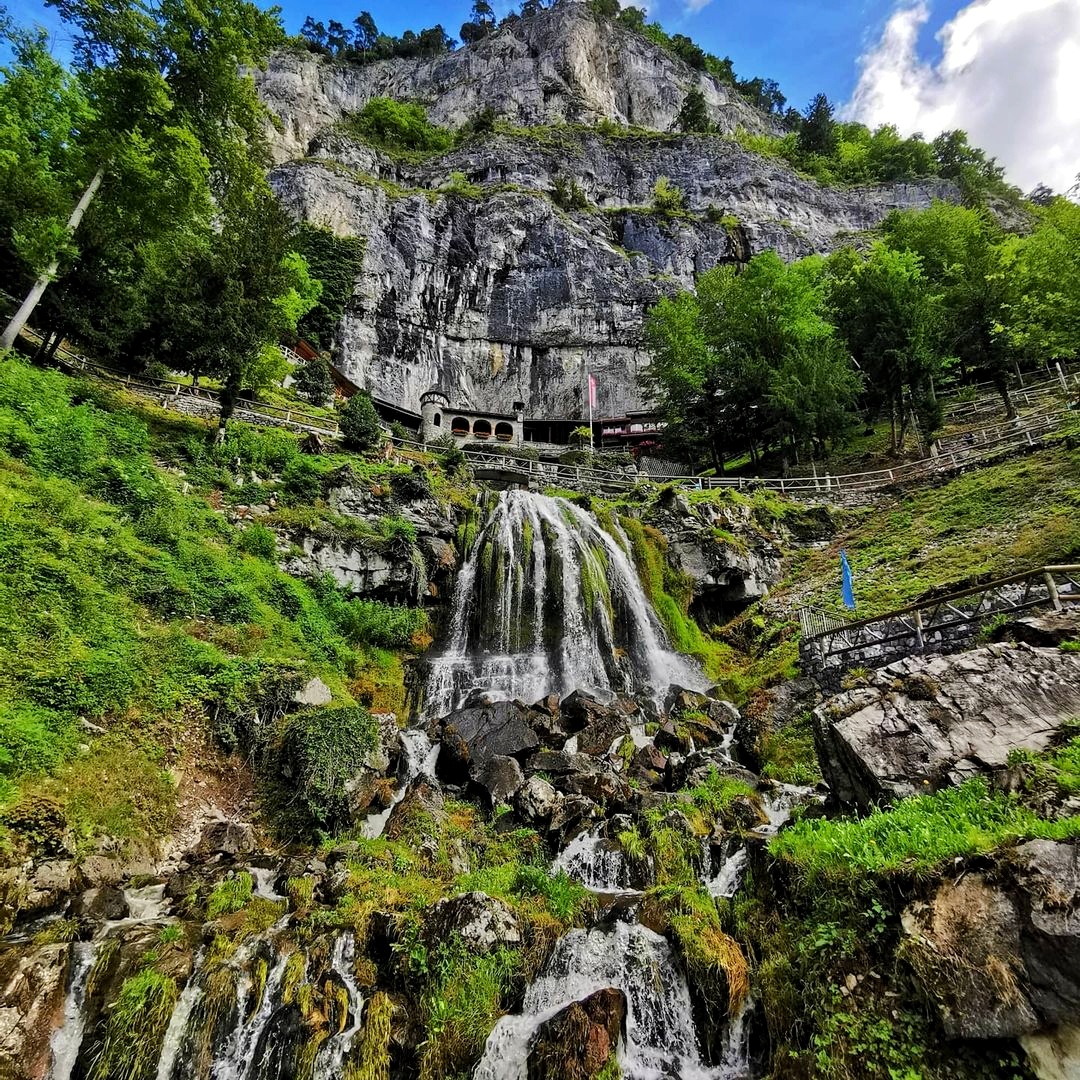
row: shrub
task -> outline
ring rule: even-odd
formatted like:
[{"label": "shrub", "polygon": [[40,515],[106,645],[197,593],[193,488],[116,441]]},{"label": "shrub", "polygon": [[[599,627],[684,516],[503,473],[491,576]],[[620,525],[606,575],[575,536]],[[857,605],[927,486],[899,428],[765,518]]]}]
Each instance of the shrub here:
[{"label": "shrub", "polygon": [[369,755],[378,745],[378,728],[367,710],[351,706],[342,708],[329,707],[307,710],[291,718],[286,728],[281,750],[280,772],[293,786],[297,802],[305,809],[312,825],[326,829],[349,820],[349,798],[347,786],[366,763]]},{"label": "shrub", "polygon": [[207,902],[207,918],[211,920],[240,911],[251,899],[253,891],[253,878],[248,872],[242,872],[232,877],[219,882],[210,895]]},{"label": "shrub", "polygon": [[683,192],[666,177],[662,176],[656,181],[653,190],[653,209],[659,214],[667,216],[676,215],[685,212],[685,197]]},{"label": "shrub", "polygon": [[341,411],[339,424],[342,435],[347,446],[360,451],[368,451],[374,449],[382,441],[382,431],[380,422],[369,394],[361,390],[352,396]]},{"label": "shrub", "polygon": [[294,386],[297,392],[315,405],[323,405],[333,398],[334,386],[328,363],[320,356],[307,361],[298,366],[294,374]]},{"label": "shrub", "polygon": [[270,561],[274,561],[277,554],[276,536],[272,530],[257,522],[249,525],[241,534],[240,544],[243,550],[252,555]]},{"label": "shrub", "polygon": [[559,175],[554,178],[551,193],[551,197],[556,206],[566,211],[585,210],[590,209],[590,203],[584,191],[575,179]]},{"label": "shrub", "polygon": [[388,151],[433,153],[449,149],[454,138],[450,132],[431,123],[423,106],[414,102],[401,102],[384,96],[370,99],[361,110],[346,123],[350,132]]}]

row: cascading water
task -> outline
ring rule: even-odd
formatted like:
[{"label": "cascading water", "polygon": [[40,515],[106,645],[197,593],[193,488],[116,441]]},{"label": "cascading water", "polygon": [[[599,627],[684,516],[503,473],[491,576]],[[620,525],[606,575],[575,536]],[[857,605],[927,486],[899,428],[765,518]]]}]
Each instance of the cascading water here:
[{"label": "cascading water", "polygon": [[577,688],[604,699],[620,692],[661,698],[671,684],[704,690],[708,682],[689,660],[670,649],[629,554],[630,543],[619,528],[613,536],[589,513],[566,500],[516,489],[502,494],[464,560],[455,589],[447,650],[431,662],[423,710],[427,718],[445,715],[461,705],[472,690],[484,690],[497,698],[535,701],[551,693],[564,696]]},{"label": "cascading water", "polygon": [[412,781],[423,774],[434,781],[436,764],[440,748],[440,743],[433,744],[425,733],[417,729],[410,729],[398,733],[402,749],[402,758],[399,770],[399,784],[389,804],[382,810],[368,815],[360,827],[365,838],[374,839],[381,837],[393,809],[404,797]]},{"label": "cascading water", "polygon": [[77,1060],[84,1033],[85,1023],[84,1005],[88,978],[98,950],[97,942],[81,942],[73,944],[73,959],[62,1023],[54,1032],[51,1041],[52,1061],[48,1080],[69,1080]]},{"label": "cascading water", "polygon": [[526,1080],[529,1042],[542,1023],[570,1003],[607,986],[624,991],[628,1004],[625,1045],[619,1050],[620,1065],[626,1080],[658,1080],[675,1075],[685,1080],[726,1080],[746,1074],[742,1062],[711,1068],[702,1062],[696,1037],[689,989],[666,939],[639,924],[617,923],[612,930],[574,930],[560,939],[541,976],[527,989],[522,1015],[502,1017],[489,1037],[473,1080]]}]

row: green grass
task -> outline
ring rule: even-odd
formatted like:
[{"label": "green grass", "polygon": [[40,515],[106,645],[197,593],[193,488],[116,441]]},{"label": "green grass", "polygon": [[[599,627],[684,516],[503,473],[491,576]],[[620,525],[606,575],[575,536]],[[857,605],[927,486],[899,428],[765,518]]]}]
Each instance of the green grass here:
[{"label": "green grass", "polygon": [[839,512],[841,527],[834,540],[824,550],[799,552],[791,561],[784,590],[797,590],[798,601],[839,611],[839,550],[846,550],[853,569],[858,615],[870,615],[914,602],[933,589],[956,588],[1046,564],[1074,561],[1080,557],[1080,502],[1080,448],[1059,445],[1026,456],[1013,458],[934,486],[914,488],[895,501]]},{"label": "green grass", "polygon": [[826,883],[860,879],[871,875],[929,877],[954,858],[986,854],[1011,843],[1032,838],[1068,839],[1080,836],[1080,817],[1049,822],[1015,797],[991,791],[983,779],[973,779],[956,788],[906,799],[889,809],[876,810],[864,819],[810,820],[797,822],[769,843],[772,856],[792,864],[810,881]]},{"label": "green grass", "polygon": [[[235,528],[216,507],[224,502],[265,501],[273,492],[296,512],[324,522],[331,512],[320,502],[327,475],[343,467],[388,496],[417,482],[410,468],[340,454],[306,458],[293,434],[232,422],[224,446],[214,446],[211,425],[180,418],[96,386],[8,358],[0,366],[0,800],[6,806],[4,838],[17,849],[37,850],[42,815],[61,814],[80,853],[104,832],[125,841],[158,836],[171,825],[176,793],[169,774],[192,745],[184,732],[201,723],[227,752],[255,736],[251,718],[262,702],[298,679],[320,675],[342,706],[398,704],[402,693],[400,654],[428,641],[424,611],[349,597],[328,580],[302,582],[276,569],[273,537],[264,523]],[[415,550],[415,531],[388,504],[372,543]],[[448,483],[435,469],[430,487]]]}]

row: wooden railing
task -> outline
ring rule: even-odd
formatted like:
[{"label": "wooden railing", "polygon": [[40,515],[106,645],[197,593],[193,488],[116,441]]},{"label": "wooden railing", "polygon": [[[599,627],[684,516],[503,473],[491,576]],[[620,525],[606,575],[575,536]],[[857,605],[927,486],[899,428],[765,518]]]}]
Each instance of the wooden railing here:
[{"label": "wooden railing", "polygon": [[803,635],[801,647],[819,667],[879,666],[903,655],[941,648],[969,636],[995,615],[1013,614],[1041,606],[1060,611],[1068,604],[1080,603],[1080,564],[1044,566],[866,619],[849,621],[808,607],[799,612]]},{"label": "wooden railing", "polygon": [[[775,491],[787,497],[826,500],[852,493],[872,492],[902,483],[929,479],[977,464],[1016,447],[1034,446],[1061,427],[1070,414],[1064,406],[979,431],[971,440],[951,440],[944,454],[879,470],[848,474],[769,478],[734,476],[710,477],[603,470],[588,466],[536,461],[490,451],[464,450],[470,462],[481,468],[510,472],[551,486],[573,488],[585,485],[609,491],[629,490],[643,483],[673,485],[690,490]],[[220,404],[220,395],[216,391],[173,380],[126,372],[90,359],[62,345],[54,354],[64,367],[156,397],[161,405],[182,396]],[[297,409],[240,399],[233,413],[239,419],[278,426],[331,439],[341,438],[337,420]],[[423,451],[432,449],[413,439],[394,437],[390,441],[404,449]],[[22,333],[33,343],[41,344],[41,336],[27,326]]]}]

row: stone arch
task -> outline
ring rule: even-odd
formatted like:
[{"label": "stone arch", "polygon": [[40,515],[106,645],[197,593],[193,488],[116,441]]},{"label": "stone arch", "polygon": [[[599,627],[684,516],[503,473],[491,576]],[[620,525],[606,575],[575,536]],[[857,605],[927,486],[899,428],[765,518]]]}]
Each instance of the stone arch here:
[{"label": "stone arch", "polygon": [[433,426],[437,427],[441,426],[441,413],[435,413],[433,419]]},{"label": "stone arch", "polygon": [[496,439],[506,442],[511,441],[514,434],[512,425],[507,422],[504,421],[496,423],[494,431]]},{"label": "stone arch", "polygon": [[472,431],[474,437],[484,439],[489,438],[492,433],[492,426],[490,421],[482,418],[478,418],[473,422]]},{"label": "stone arch", "polygon": [[467,418],[460,416],[455,416],[451,423],[451,430],[454,435],[465,436],[470,433],[470,424]]}]

